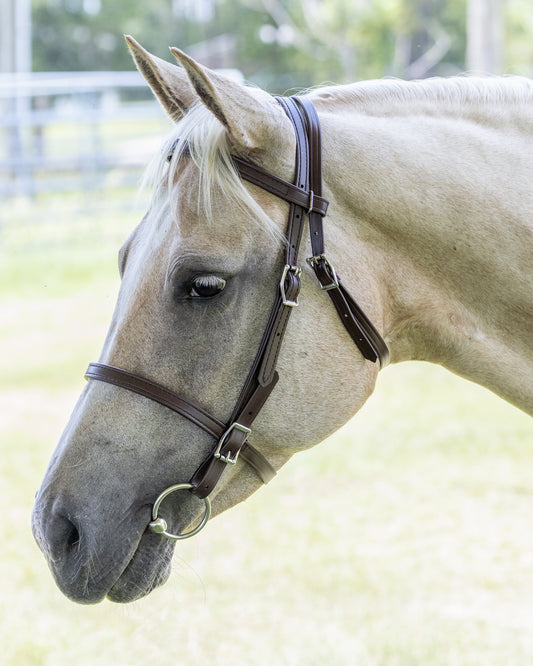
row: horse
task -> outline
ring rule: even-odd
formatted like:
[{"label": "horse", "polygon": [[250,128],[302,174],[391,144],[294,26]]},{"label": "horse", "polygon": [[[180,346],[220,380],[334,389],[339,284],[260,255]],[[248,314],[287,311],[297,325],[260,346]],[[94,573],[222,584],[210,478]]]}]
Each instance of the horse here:
[{"label": "horse", "polygon": [[[316,88],[296,98],[275,98],[258,87],[247,86],[201,65],[177,48],[170,49],[178,64],[158,58],[127,36],[136,65],[175,125],[151,169],[153,192],[148,211],[119,251],[120,291],[99,362],[89,365],[88,380],[48,466],[31,515],[34,535],[62,592],[78,603],[128,602],[144,596],[168,579],[175,542],[196,533],[209,519],[242,501],[268,481],[296,453],[316,445],[352,418],[373,391],[382,365],[411,360],[434,362],[487,388],[533,416],[533,351],[530,339],[533,308],[533,149],[533,81],[518,77],[459,77],[419,81],[383,80]],[[308,262],[296,258],[300,242]]]}]

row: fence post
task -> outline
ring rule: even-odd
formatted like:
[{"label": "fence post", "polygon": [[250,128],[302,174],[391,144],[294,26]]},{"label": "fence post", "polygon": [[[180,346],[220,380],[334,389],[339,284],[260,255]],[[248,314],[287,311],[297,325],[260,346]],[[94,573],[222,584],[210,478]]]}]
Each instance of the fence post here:
[{"label": "fence post", "polygon": [[484,75],[501,73],[502,62],[503,40],[502,0],[468,0],[467,7],[467,44],[466,65],[468,73],[480,74]]},{"label": "fence post", "polygon": [[[14,74],[17,78],[31,73],[31,0],[1,0],[0,5],[0,72]],[[25,136],[30,128],[31,114],[31,99],[21,88],[17,79],[14,95],[4,101],[5,115],[8,120],[6,130],[7,152],[10,161],[14,166],[12,173],[15,191],[20,188],[24,194],[30,195],[33,190],[31,169],[27,166],[29,161],[24,159],[25,145]]]}]

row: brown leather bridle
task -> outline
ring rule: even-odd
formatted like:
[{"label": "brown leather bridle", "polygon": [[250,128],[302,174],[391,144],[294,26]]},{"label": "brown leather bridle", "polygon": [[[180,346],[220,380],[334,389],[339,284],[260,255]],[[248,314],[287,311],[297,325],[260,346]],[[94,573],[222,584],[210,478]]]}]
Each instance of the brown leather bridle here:
[{"label": "brown leather bridle", "polygon": [[[301,269],[298,265],[298,252],[307,216],[309,220],[312,256],[306,260],[313,270],[323,290],[327,291],[343,324],[365,359],[383,366],[388,363],[389,351],[382,337],[346,289],[325,254],[323,224],[329,203],[322,196],[321,137],[319,120],[313,104],[304,97],[278,98],[293,125],[296,136],[296,162],[294,184],[286,181],[249,162],[234,158],[236,169],[242,178],[290,203],[285,249],[285,262],[272,309],[255,358],[229,422],[225,424],[200,407],[167,388],[124,370],[100,363],[91,363],[85,375],[86,379],[95,379],[127,389],[157,402],[180,414],[210,434],[218,442],[187,484],[178,484],[163,491],[154,504],[150,529],[173,539],[190,537],[202,528],[209,516],[210,506],[208,497],[215,487],[227,465],[236,463],[239,456],[253,467],[265,484],[277,473],[263,455],[248,442],[252,424],[278,381],[276,363],[290,314],[298,303]],[[177,535],[167,532],[165,520],[157,517],[159,505],[172,492],[185,489],[206,501],[206,513],[200,525],[189,532]]]}]

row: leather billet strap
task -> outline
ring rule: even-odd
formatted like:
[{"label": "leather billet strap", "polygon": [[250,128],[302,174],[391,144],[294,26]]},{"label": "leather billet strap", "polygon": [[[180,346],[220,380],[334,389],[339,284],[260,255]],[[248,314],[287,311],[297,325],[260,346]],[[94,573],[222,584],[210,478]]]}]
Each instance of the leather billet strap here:
[{"label": "leather billet strap", "polygon": [[90,364],[85,378],[100,380],[132,391],[162,404],[180,414],[210,434],[217,442],[208,456],[198,468],[190,481],[192,493],[201,498],[207,497],[213,490],[228,464],[235,464],[239,456],[253,467],[265,484],[275,475],[275,471],[265,457],[248,442],[252,424],[278,381],[276,365],[289,318],[298,301],[301,270],[298,264],[298,254],[306,219],[308,218],[313,256],[307,259],[323,289],[327,291],[346,329],[366,359],[385,365],[388,360],[388,348],[378,332],[355,301],[342,285],[324,251],[323,218],[327,212],[328,202],[322,195],[320,123],[312,103],[304,98],[277,98],[292,123],[296,138],[295,175],[294,183],[290,183],[253,164],[234,158],[235,167],[242,178],[286,201],[290,204],[283,266],[275,297],[260,344],[234,410],[227,425],[200,407],[160,385],[118,368],[98,363]]}]

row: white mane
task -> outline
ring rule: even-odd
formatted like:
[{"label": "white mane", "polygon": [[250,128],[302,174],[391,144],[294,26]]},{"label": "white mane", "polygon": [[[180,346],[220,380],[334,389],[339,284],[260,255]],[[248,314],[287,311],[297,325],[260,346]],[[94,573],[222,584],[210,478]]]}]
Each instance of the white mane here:
[{"label": "white mane", "polygon": [[454,109],[466,115],[470,112],[489,111],[488,107],[533,103],[533,80],[517,76],[503,77],[480,77],[458,76],[450,78],[433,78],[415,81],[406,81],[398,79],[385,79],[364,81],[353,84],[324,87],[314,91],[312,95],[313,100],[322,101],[333,107],[338,104],[360,109],[371,115],[388,115],[412,112],[414,104],[427,103],[441,107],[443,112],[449,112]]},{"label": "white mane", "polygon": [[198,214],[210,221],[214,219],[214,194],[221,195],[241,208],[255,221],[279,238],[280,232],[275,224],[253,198],[245,186],[236,169],[231,154],[227,134],[223,126],[203,104],[198,103],[176,124],[163,146],[160,154],[155,163],[149,168],[148,179],[154,185],[164,180],[171,198],[170,202],[160,201],[156,187],[153,204],[159,198],[159,206],[168,204],[176,219],[176,200],[173,186],[182,159],[191,159],[199,169]]}]

